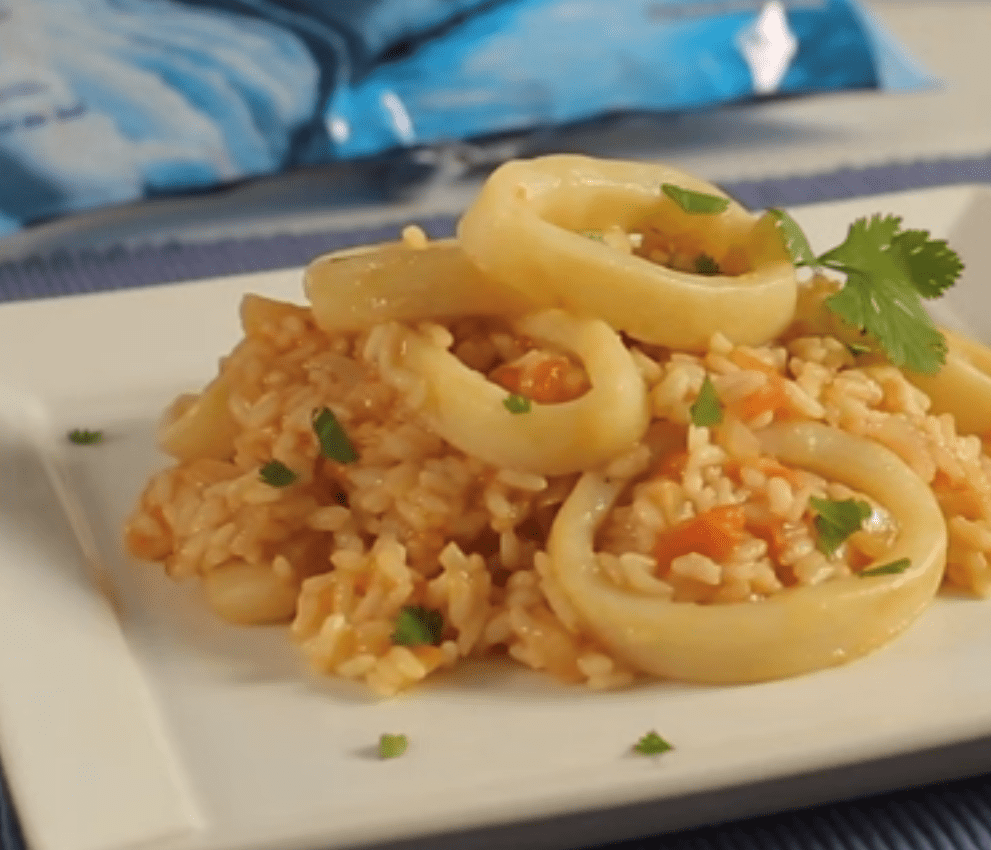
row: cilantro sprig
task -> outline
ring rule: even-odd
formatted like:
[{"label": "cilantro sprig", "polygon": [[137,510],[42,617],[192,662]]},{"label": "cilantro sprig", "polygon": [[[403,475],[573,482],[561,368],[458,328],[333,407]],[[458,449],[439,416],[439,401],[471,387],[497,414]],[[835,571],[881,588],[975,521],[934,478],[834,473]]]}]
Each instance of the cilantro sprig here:
[{"label": "cilantro sprig", "polygon": [[836,271],[846,276],[845,286],[825,300],[826,306],[848,325],[872,335],[893,365],[924,373],[936,373],[945,362],[947,342],[923,306],[923,299],[937,298],[956,282],[963,268],[961,259],[944,240],[933,239],[926,230],[902,229],[902,218],[894,215],[877,215],[857,219],[850,226],[846,237],[841,244],[817,256],[796,221],[782,209],[772,209],[768,213],[776,223],[795,265]]},{"label": "cilantro sprig", "polygon": [[729,206],[730,200],[726,197],[690,190],[671,183],[662,183],[661,189],[665,195],[673,201],[685,212],[691,214],[705,214],[709,215],[723,213]]},{"label": "cilantro sprig", "polygon": [[428,645],[436,645],[440,643],[443,634],[444,622],[442,613],[422,606],[405,606],[399,613],[396,619],[392,640],[394,644],[407,646]]},{"label": "cilantro sprig", "polygon": [[657,755],[673,749],[673,746],[655,731],[651,730],[640,738],[632,747],[633,751],[641,755]]},{"label": "cilantro sprig", "polygon": [[298,478],[297,473],[281,461],[274,459],[259,467],[259,476],[262,481],[270,486],[281,488],[291,486]]},{"label": "cilantro sprig", "polygon": [[690,407],[690,413],[692,424],[696,426],[714,426],[723,421],[723,408],[715,388],[709,376],[706,375],[696,399]]},{"label": "cilantro sprig", "polygon": [[908,558],[902,558],[891,562],[863,570],[857,574],[861,577],[869,577],[902,573],[910,567],[911,563]]},{"label": "cilantro sprig", "polygon": [[532,408],[532,403],[529,398],[515,393],[512,393],[503,399],[503,405],[510,413],[517,414],[529,413]]},{"label": "cilantro sprig", "polygon": [[403,734],[398,734],[384,733],[379,737],[378,750],[378,754],[381,759],[387,759],[399,757],[405,753],[408,748],[409,742],[408,737]]},{"label": "cilantro sprig", "polygon": [[67,433],[67,437],[70,442],[79,445],[93,445],[102,442],[104,438],[104,434],[102,430],[79,429],[72,429]]},{"label": "cilantro sprig", "polygon": [[717,261],[710,255],[703,252],[696,257],[694,263],[696,273],[706,276],[712,276],[720,274],[721,270]]},{"label": "cilantro sprig", "polygon": [[355,447],[342,426],[332,411],[328,407],[323,407],[314,413],[312,422],[314,431],[319,443],[321,455],[326,458],[345,464],[352,463],[358,460],[359,456]]},{"label": "cilantro sprig", "polygon": [[871,514],[872,510],[868,502],[856,499],[834,500],[810,497],[809,503],[817,513],[813,521],[817,534],[816,547],[824,554],[830,557],[854,533],[860,529],[865,521]]}]

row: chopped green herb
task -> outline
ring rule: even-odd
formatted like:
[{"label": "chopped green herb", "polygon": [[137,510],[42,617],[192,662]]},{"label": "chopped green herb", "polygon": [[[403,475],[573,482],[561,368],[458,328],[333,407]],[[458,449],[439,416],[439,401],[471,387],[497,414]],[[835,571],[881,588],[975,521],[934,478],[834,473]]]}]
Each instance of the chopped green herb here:
[{"label": "chopped green herb", "polygon": [[298,477],[296,472],[278,460],[271,460],[262,466],[259,471],[260,478],[265,483],[274,487],[285,487],[295,483]]},{"label": "chopped green herb", "polygon": [[661,190],[685,212],[692,214],[716,214],[724,212],[728,207],[730,202],[729,198],[691,190],[669,183],[661,184]]},{"label": "chopped green herb", "polygon": [[722,421],[723,415],[722,406],[715,388],[707,374],[696,399],[690,408],[690,412],[692,423],[697,426],[713,426],[718,424]]},{"label": "chopped green herb", "polygon": [[604,235],[602,231],[594,230],[580,232],[585,237],[597,241],[604,242]]},{"label": "chopped green herb", "polygon": [[853,342],[846,345],[847,348],[854,357],[870,353],[872,349],[868,344]]},{"label": "chopped green herb", "polygon": [[697,274],[711,276],[720,274],[721,270],[716,260],[711,256],[704,252],[695,257],[695,270]]},{"label": "chopped green herb", "polygon": [[331,410],[324,406],[314,414],[313,423],[314,431],[318,439],[322,456],[329,459],[345,464],[357,461],[359,456],[354,446],[341,425]]},{"label": "chopped green herb", "polygon": [[963,267],[959,257],[941,240],[932,240],[925,231],[900,229],[901,218],[875,215],[869,219],[859,219],[851,225],[844,243],[818,257],[819,264],[846,274],[846,285],[827,300],[826,305],[850,325],[869,332],[876,338],[893,364],[920,372],[935,373],[945,361],[947,343],[923,306],[922,298],[936,298],[956,281]]},{"label": "chopped green herb", "polygon": [[946,360],[947,342],[923,306],[922,299],[937,298],[956,282],[963,268],[960,258],[943,240],[934,239],[924,230],[901,230],[901,217],[876,215],[858,219],[849,227],[845,240],[838,246],[816,257],[798,225],[784,211],[772,210],[795,264],[827,268],[846,275],[845,286],[825,301],[827,307],[849,325],[872,335],[893,365],[924,373],[936,373]]},{"label": "chopped green herb", "polygon": [[775,220],[779,231],[782,235],[787,249],[795,265],[799,266],[816,264],[816,257],[804,233],[798,224],[784,209],[772,208],[766,213]]},{"label": "chopped green herb", "polygon": [[911,566],[909,558],[903,558],[892,562],[864,570],[857,574],[861,577],[869,577],[902,573]]},{"label": "chopped green herb", "polygon": [[633,747],[634,752],[644,755],[656,755],[673,749],[672,745],[660,736],[657,732],[652,730],[641,737]]},{"label": "chopped green herb", "polygon": [[516,414],[529,413],[532,407],[532,403],[529,398],[516,394],[509,394],[503,401],[503,406],[511,413]]},{"label": "chopped green herb", "polygon": [[78,429],[74,429],[68,432],[67,437],[71,442],[80,445],[90,445],[102,442],[104,436],[103,432],[99,430]]},{"label": "chopped green herb", "polygon": [[810,504],[818,512],[813,522],[818,533],[817,547],[823,554],[832,555],[851,535],[862,527],[864,521],[871,515],[872,509],[866,501],[853,499],[833,500],[810,497]]},{"label": "chopped green herb", "polygon": [[436,645],[440,643],[443,632],[444,623],[442,614],[438,611],[419,606],[405,606],[399,613],[395,622],[395,629],[392,635],[392,642],[397,645],[412,646],[429,644]]},{"label": "chopped green herb", "polygon": [[409,742],[407,736],[402,734],[394,734],[384,733],[379,737],[378,753],[380,758],[384,759],[395,758],[404,754],[408,747]]}]

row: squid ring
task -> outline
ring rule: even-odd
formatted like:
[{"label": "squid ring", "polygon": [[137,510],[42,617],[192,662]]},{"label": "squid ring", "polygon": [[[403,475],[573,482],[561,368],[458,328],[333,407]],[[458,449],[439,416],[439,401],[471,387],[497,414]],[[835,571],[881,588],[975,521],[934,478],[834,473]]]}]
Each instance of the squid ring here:
[{"label": "squid ring", "polygon": [[[760,345],[776,337],[792,320],[797,300],[797,278],[773,218],[751,214],[712,185],[667,166],[559,155],[505,163],[489,177],[477,198],[459,222],[458,237],[467,255],[491,278],[546,306],[559,306],[600,318],[638,340],[686,350],[703,351],[716,331],[721,332],[737,344]],[[692,239],[722,268],[724,259],[734,254],[747,271],[737,275],[704,275],[677,271],[587,237],[583,232],[606,229],[615,225],[630,233],[642,227],[659,226],[667,237]],[[727,209],[717,214],[687,213],[662,191],[664,183],[728,199]]]},{"label": "squid ring", "polygon": [[422,247],[415,247],[399,242],[357,247],[319,256],[304,271],[304,289],[311,303],[315,323],[326,333],[359,331],[385,321],[413,321],[475,315],[519,315],[534,307],[521,293],[494,283],[469,261],[454,239],[431,241]]},{"label": "squid ring", "polygon": [[238,426],[229,409],[230,388],[222,372],[198,394],[184,394],[175,399],[163,415],[158,425],[156,436],[159,447],[168,454],[181,461],[203,458],[227,460],[234,454],[234,441],[238,431]]},{"label": "squid ring", "polygon": [[[396,366],[422,379],[425,392],[421,408],[432,428],[454,446],[489,463],[519,471],[550,475],[574,472],[601,464],[635,445],[645,433],[649,417],[646,384],[631,355],[614,330],[600,320],[575,317],[561,310],[547,310],[522,317],[513,327],[523,335],[548,342],[572,352],[582,360],[592,385],[585,394],[567,402],[544,404],[533,401],[526,412],[512,413],[507,406],[508,391],[462,363],[454,354],[416,330],[401,328],[395,351]],[[392,370],[389,364],[382,369],[387,381]]]},{"label": "squid ring", "polygon": [[904,371],[910,381],[930,397],[933,413],[952,413],[959,433],[991,437],[991,404],[979,400],[991,398],[991,349],[977,341],[965,338],[944,328],[942,332],[946,339],[948,348],[945,363],[937,374],[929,375]]},{"label": "squid ring", "polygon": [[897,574],[844,577],[813,586],[791,587],[760,601],[704,605],[638,596],[611,583],[599,569],[593,551],[593,534],[624,486],[595,473],[585,473],[559,511],[551,531],[548,545],[552,574],[586,627],[614,652],[639,669],[658,676],[705,683],[753,682],[787,677],[839,664],[868,653],[896,636],[922,612],[937,591],[944,571],[947,531],[940,509],[928,486],[896,456],[881,445],[818,423],[772,425],[759,436],[764,450],[784,461],[829,475],[878,499],[899,523],[900,532],[885,560],[909,559],[910,567]]}]

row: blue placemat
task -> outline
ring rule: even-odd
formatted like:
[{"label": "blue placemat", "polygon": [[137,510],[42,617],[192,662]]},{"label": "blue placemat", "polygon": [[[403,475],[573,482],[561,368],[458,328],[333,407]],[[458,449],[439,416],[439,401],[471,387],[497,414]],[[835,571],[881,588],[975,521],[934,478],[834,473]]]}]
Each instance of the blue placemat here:
[{"label": "blue placemat", "polygon": [[[991,850],[991,774],[802,810],[770,815],[666,835],[645,837],[607,845],[610,850]],[[286,235],[95,252],[57,252],[16,263],[0,264],[0,302],[130,288],[192,279],[301,265],[317,254],[345,246],[393,238],[408,221],[385,227],[304,235]],[[847,169],[813,176],[723,184],[729,192],[750,208],[792,205],[910,189],[969,183],[991,183],[991,153],[984,157],[938,160],[860,169]],[[27,850],[2,775],[0,771],[0,846],[5,850]],[[421,222],[433,237],[451,235],[455,225],[454,217],[439,217]]]},{"label": "blue placemat", "polygon": [[[390,226],[345,230],[303,235],[277,235],[246,239],[226,239],[205,243],[174,244],[143,248],[51,252],[15,262],[0,263],[0,302],[119,289],[247,272],[302,266],[317,254],[345,247],[395,238],[407,221],[398,221]],[[810,176],[725,183],[723,188],[751,209],[794,205],[905,190],[955,184],[991,182],[991,152],[987,156],[926,161],[857,169],[846,169]],[[428,218],[419,222],[433,238],[453,235],[455,217]]]}]

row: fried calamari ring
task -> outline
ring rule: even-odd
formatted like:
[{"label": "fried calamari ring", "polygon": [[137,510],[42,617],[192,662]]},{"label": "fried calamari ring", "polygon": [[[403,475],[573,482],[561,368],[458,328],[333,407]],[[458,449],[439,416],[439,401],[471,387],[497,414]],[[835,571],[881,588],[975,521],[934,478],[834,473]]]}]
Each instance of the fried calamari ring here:
[{"label": "fried calamari ring", "polygon": [[[724,212],[713,214],[688,213],[662,191],[663,184],[726,198],[717,187],[666,166],[560,155],[506,163],[492,174],[459,224],[458,237],[467,255],[492,279],[546,306],[562,306],[581,314],[596,316],[641,341],[694,351],[704,350],[715,332],[721,332],[738,344],[760,345],[774,338],[792,319],[798,294],[795,271],[772,218],[754,216],[730,199]],[[745,271],[735,275],[686,273],[622,251],[582,234],[614,226],[628,233],[659,232],[668,238],[697,245],[720,269],[739,264]]]},{"label": "fried calamari ring", "polygon": [[658,676],[707,683],[751,682],[787,677],[846,662],[879,647],[903,630],[924,610],[939,587],[945,563],[947,531],[939,506],[926,484],[889,450],[871,441],[816,423],[774,425],[760,434],[763,450],[784,462],[803,467],[842,482],[877,499],[898,523],[900,533],[884,561],[907,558],[911,565],[902,573],[866,577],[854,575],[813,586],[792,587],[759,601],[705,605],[661,600],[628,592],[611,583],[598,566],[593,550],[593,535],[625,484],[586,472],[561,508],[550,533],[548,549],[553,577],[580,616],[582,623],[615,653],[639,669]]},{"label": "fried calamari ring", "polygon": [[943,328],[942,332],[946,339],[948,348],[945,364],[934,376],[905,371],[910,381],[930,397],[934,414],[949,413],[953,415],[958,433],[991,437],[991,348]]},{"label": "fried calamari ring", "polygon": [[[222,370],[200,393],[186,393],[178,396],[167,409],[159,422],[156,436],[159,448],[180,461],[208,458],[219,460],[229,460],[235,453],[234,443],[240,427],[231,410],[231,385],[229,376]],[[243,297],[240,308],[240,318],[246,337],[264,336],[267,328],[273,327],[288,316],[303,320],[309,313],[304,307],[254,294],[248,294]]]},{"label": "fried calamari ring", "polygon": [[156,436],[159,447],[168,454],[181,461],[203,458],[226,460],[234,454],[234,440],[239,427],[229,409],[230,390],[223,373],[206,386],[199,394],[191,393],[178,396],[166,410],[158,425]]},{"label": "fried calamari ring", "polygon": [[525,472],[553,475],[593,468],[637,444],[646,430],[649,416],[646,384],[631,355],[615,331],[601,320],[575,317],[563,311],[551,309],[528,315],[513,324],[518,333],[574,353],[583,363],[592,387],[574,400],[547,404],[532,402],[526,412],[513,413],[505,405],[509,392],[466,365],[434,338],[407,327],[399,327],[390,352],[380,366],[384,380],[404,382],[408,390],[411,375],[422,391],[419,409],[436,432],[462,451],[495,465]]},{"label": "fried calamari ring", "polygon": [[534,305],[518,291],[494,283],[469,261],[455,240],[446,238],[415,247],[402,241],[364,246],[319,256],[308,265],[304,274],[304,289],[311,303],[316,324],[326,333],[358,331],[384,321],[415,321],[476,315],[521,315]]}]

